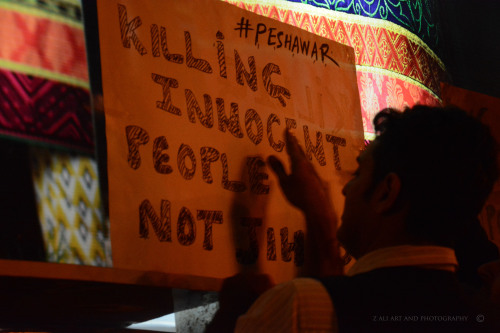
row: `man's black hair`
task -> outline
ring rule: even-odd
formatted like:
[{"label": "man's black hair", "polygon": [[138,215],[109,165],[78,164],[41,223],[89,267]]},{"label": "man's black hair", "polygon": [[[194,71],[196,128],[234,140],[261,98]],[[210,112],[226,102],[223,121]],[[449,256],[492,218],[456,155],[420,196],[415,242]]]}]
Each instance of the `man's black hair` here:
[{"label": "man's black hair", "polygon": [[497,145],[488,127],[459,108],[453,107],[442,108],[417,105],[402,112],[390,108],[382,110],[374,119],[374,128],[377,133],[376,144],[373,151],[374,167],[374,184],[390,172],[395,172],[400,177],[402,185],[401,190],[402,200],[408,200],[410,205],[407,226],[408,233],[417,240],[448,246],[452,245],[467,223],[476,218],[490,193],[498,176],[497,155]]}]

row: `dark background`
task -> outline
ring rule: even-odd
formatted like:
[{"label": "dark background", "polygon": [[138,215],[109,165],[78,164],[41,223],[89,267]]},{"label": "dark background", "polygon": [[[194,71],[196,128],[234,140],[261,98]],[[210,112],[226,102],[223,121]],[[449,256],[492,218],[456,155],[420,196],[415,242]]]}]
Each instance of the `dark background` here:
[{"label": "dark background", "polygon": [[479,92],[500,98],[500,1],[488,0],[469,1],[463,0],[436,0],[438,23],[441,27],[440,42],[441,57],[446,67],[451,84],[466,89]]}]

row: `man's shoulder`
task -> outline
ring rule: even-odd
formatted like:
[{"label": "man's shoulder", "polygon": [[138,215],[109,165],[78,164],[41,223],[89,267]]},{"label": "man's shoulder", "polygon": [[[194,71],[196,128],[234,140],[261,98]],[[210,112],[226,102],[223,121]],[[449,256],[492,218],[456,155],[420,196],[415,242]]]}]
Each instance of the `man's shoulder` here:
[{"label": "man's shoulder", "polygon": [[331,303],[328,291],[322,281],[314,278],[301,278],[303,277],[290,280],[280,284],[269,290],[263,296],[267,298],[274,298],[278,297],[282,298],[286,298],[290,301],[296,302],[298,306],[311,302],[311,300],[315,301],[323,299]]},{"label": "man's shoulder", "polygon": [[353,298],[368,297],[388,299],[391,295],[395,297],[400,297],[402,293],[408,296],[413,295],[423,299],[426,295],[435,297],[441,295],[444,297],[448,295],[453,295],[462,290],[455,273],[445,270],[420,268],[415,266],[400,266],[398,267],[388,267],[375,269],[371,271],[351,276],[335,276],[324,278],[319,280],[329,292],[333,299],[345,297]]},{"label": "man's shoulder", "polygon": [[334,332],[335,317],[332,302],[327,290],[321,282],[315,279],[309,278],[297,278],[292,280],[282,283],[267,291],[254,303],[247,313],[239,318],[237,326],[237,331],[246,332],[254,331],[269,332],[275,332],[279,331],[288,332]]},{"label": "man's shoulder", "polygon": [[[469,288],[460,283],[453,272],[442,270],[421,268],[409,266],[382,268],[349,277],[331,277],[320,280],[328,291],[339,319],[339,328],[356,327],[362,332],[375,328],[388,332],[398,332],[407,328],[424,328],[430,332],[439,331],[448,327],[454,327],[459,332],[487,331],[495,322],[488,299],[475,290]],[[489,318],[487,323],[477,322],[475,318],[479,313]],[[402,318],[408,321],[398,321]]]}]

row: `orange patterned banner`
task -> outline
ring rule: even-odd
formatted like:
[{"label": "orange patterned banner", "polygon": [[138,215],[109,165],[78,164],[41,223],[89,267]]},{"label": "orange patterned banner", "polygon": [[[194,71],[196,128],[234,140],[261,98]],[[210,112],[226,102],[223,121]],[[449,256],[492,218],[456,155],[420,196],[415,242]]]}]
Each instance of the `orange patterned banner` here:
[{"label": "orange patterned banner", "polygon": [[16,71],[43,77],[88,88],[88,75],[83,28],[68,24],[63,22],[4,8],[0,8],[0,57],[0,67]]}]

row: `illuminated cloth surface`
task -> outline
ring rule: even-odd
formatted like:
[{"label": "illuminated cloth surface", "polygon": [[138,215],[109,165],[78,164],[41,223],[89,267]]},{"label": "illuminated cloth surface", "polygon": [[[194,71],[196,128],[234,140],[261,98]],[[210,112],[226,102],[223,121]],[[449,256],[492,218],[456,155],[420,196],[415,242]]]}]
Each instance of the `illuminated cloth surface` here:
[{"label": "illuminated cloth surface", "polygon": [[445,72],[444,65],[437,55],[417,36],[398,25],[391,22],[297,3],[271,0],[267,1],[228,1],[238,6],[262,15],[299,27],[303,29],[353,47],[355,51],[358,81],[366,138],[373,138],[374,134],[371,122],[374,114],[382,108],[389,107],[401,108],[407,105],[411,106],[417,103],[435,105],[439,104],[440,84]]},{"label": "illuminated cloth surface", "polygon": [[92,118],[90,110],[89,94],[87,90],[61,83],[56,81],[1,69],[0,70],[0,133],[4,135],[26,138],[52,144],[74,147],[83,150],[91,151],[93,147],[92,128]]},{"label": "illuminated cloth surface", "polygon": [[43,1],[10,1],[0,0],[0,69],[0,78],[2,86],[0,93],[0,133],[5,135],[46,142],[89,151],[93,150],[90,102],[88,88],[88,77],[83,29],[75,1]]},{"label": "illuminated cloth surface", "polygon": [[428,90],[411,83],[402,76],[384,75],[382,71],[373,70],[373,68],[363,68],[361,71],[358,66],[357,75],[359,92],[362,111],[363,123],[365,134],[369,139],[374,132],[372,121],[377,112],[386,107],[393,107],[401,110],[406,106],[412,106],[416,104],[435,105],[439,105],[439,100]]},{"label": "illuminated cloth surface", "polygon": [[435,2],[432,0],[414,0],[410,1],[390,0],[287,0],[287,1],[311,5],[316,7],[323,8],[340,12],[389,21],[396,24],[420,37],[422,40],[434,50],[438,44],[438,29],[434,12],[434,6]]}]

